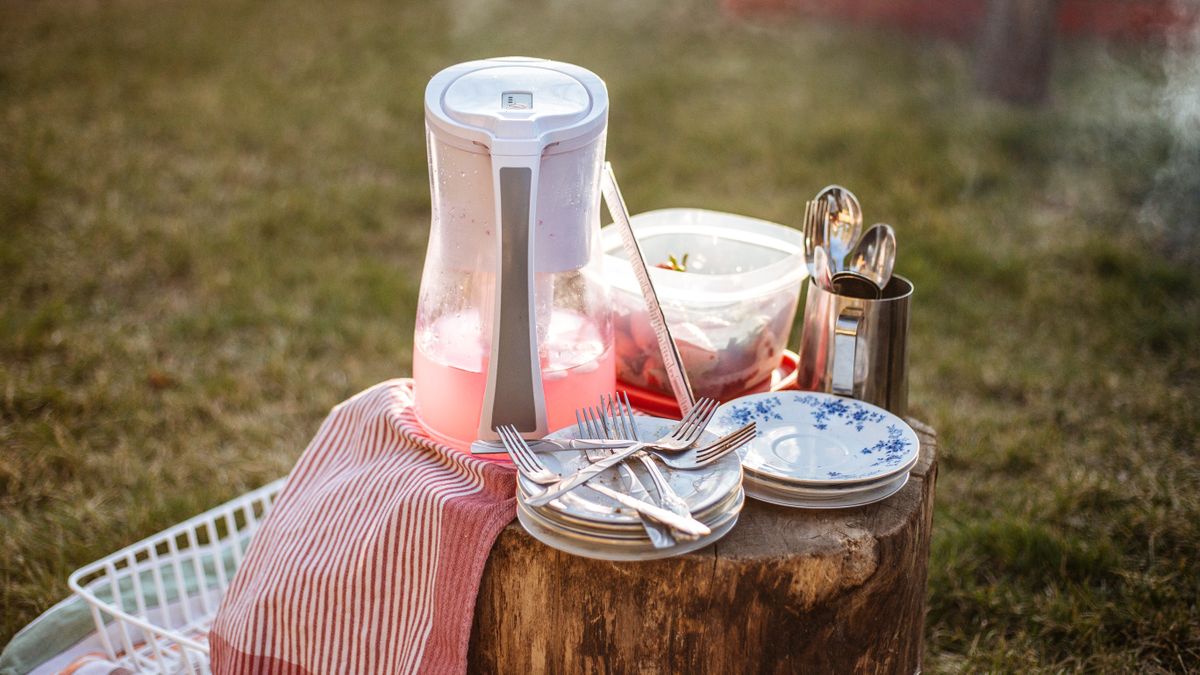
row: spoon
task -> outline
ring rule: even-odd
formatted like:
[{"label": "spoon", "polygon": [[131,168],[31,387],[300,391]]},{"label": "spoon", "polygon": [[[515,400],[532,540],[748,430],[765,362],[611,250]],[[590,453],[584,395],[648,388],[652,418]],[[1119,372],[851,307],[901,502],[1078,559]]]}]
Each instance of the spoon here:
[{"label": "spoon", "polygon": [[833,275],[831,281],[834,292],[840,295],[869,300],[880,300],[882,293],[881,288],[870,278],[853,271],[844,270]]},{"label": "spoon", "polygon": [[816,201],[826,203],[828,210],[823,240],[829,250],[831,266],[835,272],[846,269],[845,260],[861,234],[862,222],[862,213],[860,203],[853,193],[841,186],[832,185],[825,188],[818,193]]},{"label": "spoon", "polygon": [[889,224],[879,223],[870,227],[858,241],[851,252],[847,261],[848,269],[871,279],[881,289],[887,286],[892,276],[896,252],[896,238],[894,229]]}]

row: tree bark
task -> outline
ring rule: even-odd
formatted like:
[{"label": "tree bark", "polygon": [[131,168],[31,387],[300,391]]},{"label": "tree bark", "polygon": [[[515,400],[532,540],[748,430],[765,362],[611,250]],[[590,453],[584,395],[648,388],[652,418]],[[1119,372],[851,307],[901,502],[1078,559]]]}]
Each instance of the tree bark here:
[{"label": "tree bark", "polygon": [[1058,0],[990,0],[981,35],[976,71],[976,82],[980,89],[989,95],[1014,103],[1035,104],[1045,101],[1051,72],[1057,20]]},{"label": "tree bark", "polygon": [[738,523],[724,539],[703,550],[670,559],[637,563],[613,563],[572,556],[541,545],[513,522],[499,536],[485,569],[476,606],[469,659],[471,673],[775,673],[814,672],[915,673],[921,668],[926,582],[936,472],[936,436],[931,428],[912,422],[922,442],[921,457],[904,489],[885,501],[860,508],[828,511],[790,509],[748,500]]}]

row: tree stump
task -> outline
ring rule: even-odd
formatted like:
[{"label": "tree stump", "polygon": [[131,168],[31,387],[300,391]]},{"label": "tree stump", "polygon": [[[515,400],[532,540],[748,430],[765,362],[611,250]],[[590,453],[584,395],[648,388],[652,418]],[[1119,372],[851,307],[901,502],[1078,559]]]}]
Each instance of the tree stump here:
[{"label": "tree stump", "polygon": [[665,560],[628,563],[598,561],[560,553],[531,538],[515,521],[501,533],[490,555],[479,590],[470,645],[469,670],[473,673],[714,673],[871,672],[912,674],[920,669],[923,646],[924,605],[936,470],[936,435],[929,427],[910,421],[921,440],[921,456],[906,487],[881,503],[852,509],[825,511],[789,509],[748,499],[737,526],[723,539],[700,551]]}]

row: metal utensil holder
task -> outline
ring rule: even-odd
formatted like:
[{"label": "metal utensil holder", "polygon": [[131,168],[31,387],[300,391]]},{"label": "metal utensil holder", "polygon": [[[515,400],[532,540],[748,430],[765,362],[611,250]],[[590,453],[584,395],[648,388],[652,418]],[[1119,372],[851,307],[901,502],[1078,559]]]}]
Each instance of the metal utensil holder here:
[{"label": "metal utensil holder", "polygon": [[804,313],[799,365],[798,388],[848,396],[882,407],[902,417],[907,414],[908,384],[908,363],[907,344],[911,300],[914,290],[913,283],[904,277],[893,276],[878,301],[842,295],[824,289],[810,278]]}]

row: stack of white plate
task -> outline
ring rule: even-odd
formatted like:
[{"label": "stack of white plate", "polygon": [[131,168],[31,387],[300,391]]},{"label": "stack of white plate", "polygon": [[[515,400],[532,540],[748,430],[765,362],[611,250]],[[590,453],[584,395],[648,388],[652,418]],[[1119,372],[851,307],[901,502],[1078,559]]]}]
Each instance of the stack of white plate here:
[{"label": "stack of white plate", "polygon": [[[676,493],[687,503],[694,517],[709,527],[711,534],[692,541],[679,541],[675,546],[656,548],[651,542],[637,513],[586,486],[598,482],[614,490],[627,493],[631,492],[626,472],[615,467],[607,470],[585,485],[563,495],[542,507],[525,505],[524,498],[542,491],[544,487],[519,476],[517,519],[530,534],[549,546],[575,555],[608,560],[646,560],[667,557],[701,548],[721,538],[735,525],[744,502],[741,466],[735,452],[725,457],[698,470],[678,470],[659,463],[659,468]],[[565,477],[591,463],[581,450],[550,450],[548,444],[530,443],[546,468]],[[639,439],[657,439],[667,434],[677,422],[649,417],[637,418]],[[636,474],[656,504],[657,494],[652,480],[637,460],[626,463]],[[573,426],[552,434],[550,438],[578,438]],[[716,438],[707,432],[699,443],[703,444]],[[685,461],[692,455],[690,451],[678,456]]]},{"label": "stack of white plate", "polygon": [[746,494],[759,500],[792,507],[827,509],[856,507],[883,500],[901,490],[919,456],[919,441],[914,431],[902,419],[881,408],[852,399],[823,393],[787,391],[750,395],[721,406],[708,429],[716,434],[726,433],[751,421],[756,421],[759,435],[739,451],[745,473],[744,484]]}]

